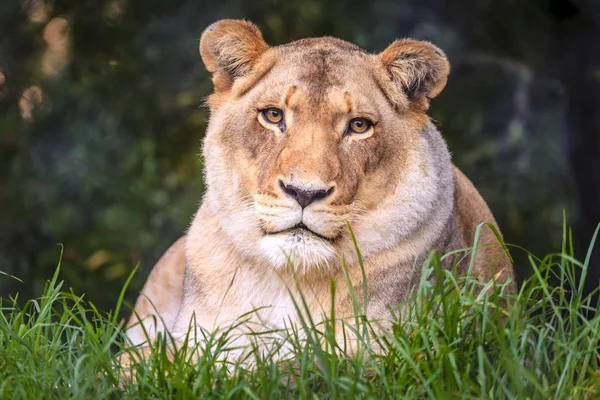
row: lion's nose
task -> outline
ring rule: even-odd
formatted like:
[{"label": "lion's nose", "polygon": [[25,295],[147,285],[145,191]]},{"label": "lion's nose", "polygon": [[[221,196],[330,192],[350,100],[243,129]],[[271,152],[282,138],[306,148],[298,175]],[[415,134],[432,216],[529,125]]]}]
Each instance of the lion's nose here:
[{"label": "lion's nose", "polygon": [[303,209],[313,202],[318,200],[323,199],[330,195],[333,191],[334,187],[333,186],[326,190],[305,190],[296,186],[290,185],[285,185],[280,179],[279,184],[282,190],[288,195],[296,200]]}]

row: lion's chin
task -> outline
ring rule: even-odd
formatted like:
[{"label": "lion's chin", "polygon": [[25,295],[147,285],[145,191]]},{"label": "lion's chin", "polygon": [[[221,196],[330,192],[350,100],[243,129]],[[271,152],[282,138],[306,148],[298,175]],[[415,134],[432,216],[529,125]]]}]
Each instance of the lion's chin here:
[{"label": "lion's chin", "polygon": [[280,269],[289,268],[300,273],[305,274],[315,270],[323,270],[330,269],[336,258],[336,252],[332,242],[313,233],[305,229],[295,229],[273,234],[268,234],[259,240],[259,245],[263,257],[275,268]]}]

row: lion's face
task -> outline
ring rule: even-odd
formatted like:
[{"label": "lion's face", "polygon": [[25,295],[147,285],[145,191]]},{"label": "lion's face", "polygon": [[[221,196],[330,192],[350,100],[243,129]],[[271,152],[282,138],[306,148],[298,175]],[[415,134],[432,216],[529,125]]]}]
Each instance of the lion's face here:
[{"label": "lion's face", "polygon": [[[221,21],[207,30],[202,38],[201,52],[209,71],[214,72],[215,92],[210,98],[211,116],[204,150],[208,186],[207,199],[216,210],[224,229],[243,252],[250,256],[262,258],[275,267],[283,267],[290,261],[302,270],[327,266],[349,246],[348,223],[359,233],[366,233],[370,225],[377,226],[377,210],[391,198],[396,199],[403,183],[410,185],[411,165],[417,163],[422,150],[420,136],[428,121],[424,113],[429,97],[440,91],[422,59],[412,60],[406,55],[421,52],[447,68],[443,54],[430,44],[412,41],[376,56],[348,43],[330,38],[304,40],[268,49],[255,27],[242,21]],[[398,57],[393,57],[388,52],[401,53],[409,66],[400,71],[390,70]],[[417,74],[415,83],[407,77],[411,71]],[[415,188],[405,187],[407,194]],[[396,227],[401,231],[408,227]]]}]

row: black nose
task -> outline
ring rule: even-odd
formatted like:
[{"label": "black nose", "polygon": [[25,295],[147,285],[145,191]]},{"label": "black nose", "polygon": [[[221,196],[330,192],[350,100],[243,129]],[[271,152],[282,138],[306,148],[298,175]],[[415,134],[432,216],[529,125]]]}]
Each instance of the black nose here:
[{"label": "black nose", "polygon": [[285,185],[280,179],[279,184],[282,190],[288,195],[296,200],[303,209],[313,202],[324,198],[328,196],[332,193],[334,188],[332,187],[327,190],[305,190],[292,185]]}]

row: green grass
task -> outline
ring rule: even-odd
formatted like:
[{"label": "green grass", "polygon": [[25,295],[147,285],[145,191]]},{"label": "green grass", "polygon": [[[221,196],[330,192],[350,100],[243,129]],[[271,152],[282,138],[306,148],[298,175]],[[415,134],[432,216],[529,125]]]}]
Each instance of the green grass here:
[{"label": "green grass", "polygon": [[[284,344],[291,349],[290,359],[277,363],[268,351],[254,346],[244,364],[223,360],[231,345],[232,333],[225,331],[206,336],[204,350],[182,347],[171,357],[166,356],[171,338],[160,337],[150,358],[133,365],[136,382],[121,384],[118,357],[125,350],[121,322],[116,318],[122,303],[122,295],[114,312],[105,314],[76,294],[63,292],[56,275],[47,284],[42,296],[19,308],[16,301],[4,299],[0,304],[0,397],[8,399],[23,398],[238,398],[263,399],[296,398],[374,398],[579,399],[600,397],[599,347],[600,321],[591,297],[583,294],[583,283],[591,255],[578,262],[574,257],[569,235],[565,234],[562,251],[539,259],[528,255],[533,274],[515,294],[508,294],[505,286],[457,276],[440,268],[441,256],[432,254],[423,267],[424,276],[414,296],[394,312],[396,316],[388,335],[377,335],[376,322],[366,320],[361,297],[366,293],[355,293],[355,321],[344,328],[358,336],[361,351],[353,357],[344,352],[344,343],[335,342],[335,316],[321,324],[314,324],[312,316],[305,314],[302,298],[296,303],[303,323],[287,330]],[[13,279],[1,274],[0,279]]]}]

